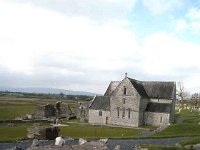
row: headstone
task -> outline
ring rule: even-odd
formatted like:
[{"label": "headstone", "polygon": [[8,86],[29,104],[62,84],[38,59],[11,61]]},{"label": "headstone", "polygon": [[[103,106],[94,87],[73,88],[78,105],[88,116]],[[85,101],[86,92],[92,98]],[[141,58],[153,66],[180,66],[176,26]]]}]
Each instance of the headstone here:
[{"label": "headstone", "polygon": [[82,145],[88,141],[85,139],[80,138],[79,141],[79,145]]},{"label": "headstone", "polygon": [[59,118],[56,118],[56,125],[60,124],[59,123]]},{"label": "headstone", "polygon": [[116,145],[114,149],[115,150],[120,150],[120,145]]},{"label": "headstone", "polygon": [[106,144],[108,140],[109,139],[100,139],[99,142],[103,144]]},{"label": "headstone", "polygon": [[38,139],[34,139],[32,143],[31,147],[38,147],[39,145],[39,140]]},{"label": "headstone", "polygon": [[12,150],[23,150],[21,149],[23,148],[16,146],[12,148],[10,149]]},{"label": "headstone", "polygon": [[59,138],[58,136],[55,140],[55,145],[59,146],[63,146],[65,144],[65,140],[60,136]]}]

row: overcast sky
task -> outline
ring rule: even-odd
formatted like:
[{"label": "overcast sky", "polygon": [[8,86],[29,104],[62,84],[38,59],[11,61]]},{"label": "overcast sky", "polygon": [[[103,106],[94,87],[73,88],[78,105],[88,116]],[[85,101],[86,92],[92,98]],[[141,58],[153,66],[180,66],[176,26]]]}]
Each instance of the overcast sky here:
[{"label": "overcast sky", "polygon": [[71,90],[81,90],[103,94],[111,80],[123,80],[125,72],[128,72],[128,76],[140,80],[177,81],[182,81],[189,92],[200,92],[200,0],[93,0],[0,0],[0,86],[15,87],[44,87],[59,88]]}]

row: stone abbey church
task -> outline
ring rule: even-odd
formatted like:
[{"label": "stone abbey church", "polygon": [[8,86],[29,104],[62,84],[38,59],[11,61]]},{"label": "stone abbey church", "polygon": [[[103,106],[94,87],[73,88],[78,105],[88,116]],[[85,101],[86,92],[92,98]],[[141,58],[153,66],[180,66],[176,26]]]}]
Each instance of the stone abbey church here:
[{"label": "stone abbey church", "polygon": [[138,127],[146,124],[160,126],[167,125],[173,122],[175,109],[176,87],[175,82],[164,82],[144,81],[140,81],[127,77],[127,73],[122,81],[111,81],[104,95],[105,96],[96,96],[91,103],[89,110],[89,123],[94,124],[99,124],[101,125],[106,124],[123,126],[132,127]]}]

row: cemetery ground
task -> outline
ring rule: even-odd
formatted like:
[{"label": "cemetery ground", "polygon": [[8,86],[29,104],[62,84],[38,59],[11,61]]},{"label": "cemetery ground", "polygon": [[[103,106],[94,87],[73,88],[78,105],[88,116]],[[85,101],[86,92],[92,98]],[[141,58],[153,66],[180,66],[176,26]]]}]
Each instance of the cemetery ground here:
[{"label": "cemetery ground", "polygon": [[[151,126],[143,127],[138,129],[136,128],[131,129],[131,128],[112,127],[100,126],[94,126],[84,122],[79,122],[79,120],[64,120],[64,122],[67,126],[60,127],[60,135],[66,138],[70,137],[75,139],[82,138],[90,139],[111,138],[127,139],[130,138],[158,138],[181,137],[193,137],[193,140],[189,141],[182,142],[179,144],[184,145],[200,143],[200,112],[192,112],[186,109],[181,111],[180,113],[176,113],[176,122],[168,127],[162,131],[145,137],[139,137],[138,134],[143,131],[153,129]],[[54,103],[59,100],[53,99],[49,100],[45,99],[27,98],[19,98],[12,96],[6,96],[5,98],[3,95],[0,99],[0,142],[8,142],[22,140],[27,139],[27,128],[31,126],[37,122],[31,121],[20,123],[13,123],[3,122],[6,120],[14,119],[17,117],[28,114],[33,114],[35,110],[35,104],[41,104]],[[76,101],[69,100],[65,100],[71,107],[73,111],[75,111]],[[38,122],[42,125],[49,125],[49,122]],[[153,145],[148,147],[154,147]]]}]

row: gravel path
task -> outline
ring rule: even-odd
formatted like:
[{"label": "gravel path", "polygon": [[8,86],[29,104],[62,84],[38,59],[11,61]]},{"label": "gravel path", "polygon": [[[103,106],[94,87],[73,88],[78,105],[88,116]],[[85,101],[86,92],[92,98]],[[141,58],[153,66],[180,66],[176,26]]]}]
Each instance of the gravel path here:
[{"label": "gravel path", "polygon": [[[174,138],[156,139],[109,139],[106,145],[107,145],[108,148],[112,150],[116,145],[120,145],[120,149],[122,150],[126,150],[133,149],[133,148],[135,145],[144,144],[152,144],[168,146],[172,146],[181,141],[187,140],[191,140],[193,138],[189,137],[177,137],[179,138]],[[24,142],[12,143],[0,143],[0,150],[3,150],[10,149],[16,146],[23,148],[21,149],[26,149],[31,146],[32,142],[33,141],[22,141]],[[78,145],[78,140],[67,140],[66,143],[66,145]],[[50,145],[54,144],[54,141],[40,141],[40,145]],[[91,141],[95,141],[97,140],[93,140]]]},{"label": "gravel path", "polygon": [[126,150],[133,149],[133,148],[135,145],[146,144],[151,144],[167,146],[172,146],[179,142],[186,140],[190,140],[193,138],[189,137],[180,137],[178,138],[173,138],[157,139],[133,139],[135,140],[131,139],[121,140],[118,139],[114,140],[116,139],[108,140],[108,141],[107,145],[109,149],[115,149],[113,148],[117,145],[120,145],[120,149],[122,150]]}]

